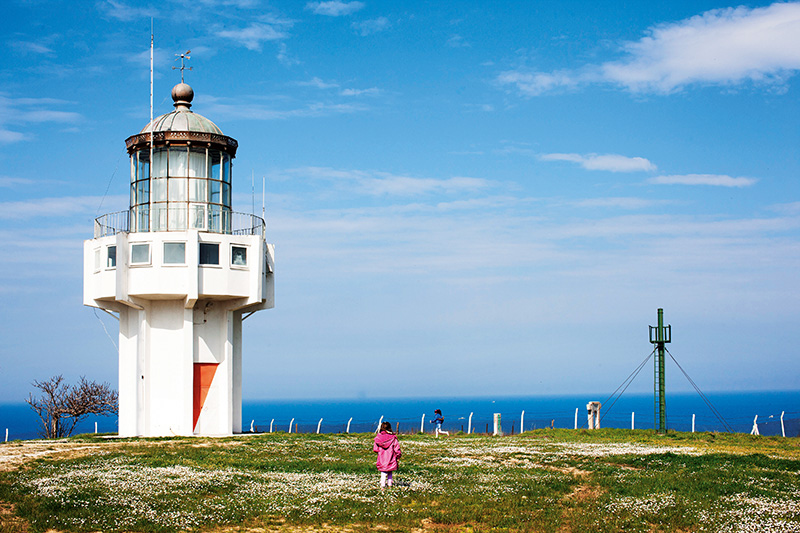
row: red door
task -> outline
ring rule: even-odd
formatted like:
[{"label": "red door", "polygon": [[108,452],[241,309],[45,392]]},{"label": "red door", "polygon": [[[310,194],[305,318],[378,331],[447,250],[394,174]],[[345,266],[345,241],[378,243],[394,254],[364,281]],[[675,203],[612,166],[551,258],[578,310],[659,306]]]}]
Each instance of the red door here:
[{"label": "red door", "polygon": [[219,363],[194,363],[193,403],[193,427],[196,427],[199,417]]}]

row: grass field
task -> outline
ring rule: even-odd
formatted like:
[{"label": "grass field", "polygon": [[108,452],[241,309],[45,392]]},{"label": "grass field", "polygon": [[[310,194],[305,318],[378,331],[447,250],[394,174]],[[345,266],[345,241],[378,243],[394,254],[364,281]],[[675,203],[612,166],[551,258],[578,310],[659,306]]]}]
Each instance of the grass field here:
[{"label": "grass field", "polygon": [[650,431],[605,430],[581,431],[555,429],[504,437],[465,435],[436,439],[428,435],[401,436],[403,454],[395,488],[380,491],[370,435],[273,434],[224,438],[116,439],[82,436],[62,441],[11,442],[0,446],[0,531],[271,531],[449,531],[642,532],[665,531],[730,532],[751,531],[800,532],[800,443],[798,439],[730,434],[671,433],[662,437]]}]

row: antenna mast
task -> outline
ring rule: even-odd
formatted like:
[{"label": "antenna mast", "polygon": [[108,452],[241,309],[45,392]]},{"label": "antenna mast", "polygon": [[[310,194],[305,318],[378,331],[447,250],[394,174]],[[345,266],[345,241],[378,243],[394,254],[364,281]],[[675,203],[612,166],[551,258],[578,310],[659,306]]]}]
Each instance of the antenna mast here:
[{"label": "antenna mast", "polygon": [[656,346],[656,355],[654,361],[654,424],[658,433],[666,433],[665,390],[665,344],[671,342],[671,325],[664,326],[663,313],[663,309],[659,308],[657,313],[658,317],[658,326],[649,326],[650,338],[650,342]]}]

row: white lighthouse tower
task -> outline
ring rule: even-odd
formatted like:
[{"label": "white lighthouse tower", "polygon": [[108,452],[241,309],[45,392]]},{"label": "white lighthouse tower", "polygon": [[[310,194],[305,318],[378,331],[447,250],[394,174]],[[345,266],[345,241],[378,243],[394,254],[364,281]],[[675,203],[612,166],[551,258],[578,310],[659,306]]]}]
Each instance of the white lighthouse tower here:
[{"label": "white lighthouse tower", "polygon": [[273,246],[265,241],[265,222],[260,216],[232,212],[232,163],[239,143],[224,134],[212,121],[190,110],[194,93],[190,86],[182,82],[172,89],[175,110],[159,117],[125,141],[130,159],[130,209],[101,216],[95,222],[94,238],[84,242],[84,304],[104,309],[119,318],[119,436],[226,435],[241,432],[242,323],[252,312],[274,307]]}]

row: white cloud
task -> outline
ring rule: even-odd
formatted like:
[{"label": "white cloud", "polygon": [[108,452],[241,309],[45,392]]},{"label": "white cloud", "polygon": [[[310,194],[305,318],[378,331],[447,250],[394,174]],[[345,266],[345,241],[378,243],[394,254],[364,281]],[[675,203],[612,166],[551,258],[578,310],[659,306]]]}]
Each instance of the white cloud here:
[{"label": "white cloud", "polygon": [[667,175],[659,176],[648,179],[648,183],[673,185],[671,184],[694,185],[704,185],[728,187],[747,187],[755,184],[758,179],[742,177],[733,177],[725,175],[699,174],[688,174],[686,175]]},{"label": "white cloud", "polygon": [[341,90],[339,95],[346,96],[377,96],[381,91],[377,88],[373,87],[366,89],[356,89],[350,88]]},{"label": "white cloud", "polygon": [[779,84],[800,70],[800,2],[774,4],[759,8],[740,7],[712,10],[682,21],[654,26],[639,41],[620,43],[623,58],[574,70],[564,70],[547,73],[524,68],[501,72],[495,80],[501,85],[515,87],[523,96],[533,96],[559,89],[569,89],[590,83],[609,83],[620,86],[632,92],[670,93],[694,84],[736,85],[748,82],[770,84]]},{"label": "white cloud", "polygon": [[43,198],[19,201],[0,202],[0,218],[7,219],[21,220],[35,217],[39,219],[48,218],[60,218],[80,214],[95,213],[103,205],[127,205],[128,198],[121,196],[110,196],[104,198],[100,196],[84,196],[82,197],[65,197]]},{"label": "white cloud", "polygon": [[289,23],[254,23],[244,28],[229,30],[221,30],[216,33],[217,36],[230,39],[250,50],[255,51],[260,51],[263,42],[281,40],[287,38],[288,34],[281,28]]},{"label": "white cloud", "polygon": [[154,17],[157,13],[156,10],[148,7],[133,7],[121,2],[113,0],[105,0],[98,4],[99,10],[108,16],[124,22],[129,22],[137,19]]},{"label": "white cloud", "polygon": [[436,193],[451,194],[455,193],[481,190],[490,186],[490,182],[486,179],[466,177],[454,177],[446,179],[441,179],[400,176],[382,172],[371,172],[355,170],[340,170],[324,167],[305,167],[291,170],[290,173],[307,177],[329,180],[352,188],[364,194],[376,196],[415,196]]},{"label": "white cloud", "polygon": [[446,45],[453,48],[467,48],[471,47],[470,43],[469,43],[460,35],[454,34],[447,40]]},{"label": "white cloud", "polygon": [[278,53],[276,57],[280,63],[286,66],[291,66],[296,65],[302,62],[288,52],[288,47],[285,42],[281,42],[279,48]]},{"label": "white cloud", "polygon": [[352,27],[362,36],[365,36],[383,31],[390,27],[390,21],[385,17],[377,17],[379,18],[352,23]]},{"label": "white cloud", "polygon": [[19,185],[31,185],[37,182],[33,180],[24,178],[20,178],[4,176],[0,176],[0,187],[13,187]]},{"label": "white cloud", "polygon": [[20,41],[15,42],[11,43],[12,47],[17,50],[24,53],[31,53],[45,55],[52,55],[53,52],[52,49],[45,45],[40,42]]},{"label": "white cloud", "polygon": [[353,113],[366,111],[368,107],[357,103],[341,104],[322,102],[311,102],[300,106],[280,109],[253,102],[247,106],[241,106],[238,102],[228,103],[232,100],[216,98],[205,95],[197,101],[203,104],[203,108],[209,116],[227,116],[233,119],[248,120],[281,120],[296,117],[318,117]]},{"label": "white cloud", "polygon": [[630,157],[614,154],[606,154],[602,155],[594,154],[590,154],[584,155],[572,153],[554,153],[540,155],[539,158],[545,161],[567,161],[577,163],[587,170],[599,170],[615,172],[628,172],[651,171],[655,170],[656,166],[647,159],[640,157]]},{"label": "white cloud", "polygon": [[313,2],[306,3],[306,9],[311,10],[314,14],[337,17],[340,16],[349,15],[365,7],[365,3],[357,1],[345,2],[337,0],[331,0],[333,1]]},{"label": "white cloud", "polygon": [[642,209],[650,207],[656,203],[651,200],[642,198],[628,197],[610,197],[606,198],[596,198],[581,200],[571,203],[578,207],[583,207],[616,208],[630,210]]},{"label": "white cloud", "polygon": [[12,98],[0,93],[0,143],[10,143],[31,139],[31,135],[8,128],[9,124],[24,125],[35,123],[55,122],[60,123],[77,123],[83,118],[79,113],[50,109],[51,106],[70,104],[70,102],[51,98]]},{"label": "white cloud", "polygon": [[310,80],[302,82],[297,82],[297,86],[306,86],[315,87],[321,89],[339,88],[339,84],[334,82],[326,82],[318,77],[315,77]]}]

